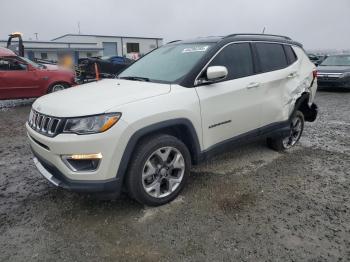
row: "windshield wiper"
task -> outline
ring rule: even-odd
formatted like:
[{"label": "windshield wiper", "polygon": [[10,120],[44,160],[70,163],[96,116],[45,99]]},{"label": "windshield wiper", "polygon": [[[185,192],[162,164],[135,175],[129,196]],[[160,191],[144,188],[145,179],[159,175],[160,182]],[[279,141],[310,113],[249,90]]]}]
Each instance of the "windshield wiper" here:
[{"label": "windshield wiper", "polygon": [[125,77],[119,77],[119,79],[123,79],[137,81],[141,81],[148,82],[151,80],[148,78],[143,77],[131,76],[127,76]]}]

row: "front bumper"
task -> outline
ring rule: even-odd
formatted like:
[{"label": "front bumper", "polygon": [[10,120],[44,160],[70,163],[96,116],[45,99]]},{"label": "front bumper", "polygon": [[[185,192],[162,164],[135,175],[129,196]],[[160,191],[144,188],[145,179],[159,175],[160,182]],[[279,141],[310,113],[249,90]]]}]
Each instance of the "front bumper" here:
[{"label": "front bumper", "polygon": [[41,174],[50,182],[55,186],[64,188],[72,191],[79,192],[88,192],[92,193],[103,192],[111,192],[115,193],[120,194],[121,189],[120,182],[118,178],[102,181],[75,181],[68,178],[63,174],[53,165],[42,158],[32,150],[34,155],[34,163]]},{"label": "front bumper", "polygon": [[349,88],[350,90],[350,79],[349,77],[343,78],[338,78],[322,77],[318,77],[317,81],[319,89],[320,88]]},{"label": "front bumper", "polygon": [[[122,186],[122,178],[116,177],[126,145],[130,135],[126,130],[127,124],[120,120],[117,125],[104,133],[88,135],[64,134],[60,134],[54,137],[49,137],[41,134],[32,129],[27,122],[26,126],[28,139],[35,158],[34,162],[41,174],[53,184],[73,191],[86,192],[107,192],[120,193]],[[63,159],[63,156],[74,154],[90,154],[92,153],[101,153],[103,156],[96,170],[82,171],[72,170]]]}]

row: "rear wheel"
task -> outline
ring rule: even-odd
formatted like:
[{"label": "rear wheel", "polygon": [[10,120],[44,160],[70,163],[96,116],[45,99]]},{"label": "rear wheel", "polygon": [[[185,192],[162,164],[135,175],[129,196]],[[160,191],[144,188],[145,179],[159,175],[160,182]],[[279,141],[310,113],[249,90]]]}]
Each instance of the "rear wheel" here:
[{"label": "rear wheel", "polygon": [[304,127],[304,117],[301,111],[296,111],[291,120],[290,127],[290,132],[288,136],[283,138],[268,138],[267,141],[267,145],[271,148],[277,151],[283,151],[291,148],[292,147],[299,141],[303,131]]},{"label": "rear wheel", "polygon": [[185,185],[190,169],[191,163],[190,154],[187,148],[183,143],[175,137],[168,135],[162,135],[158,136],[150,137],[139,144],[135,152],[130,166],[128,172],[126,180],[128,191],[130,196],[140,203],[152,206],[158,206],[169,202],[176,198]]},{"label": "rear wheel", "polygon": [[64,83],[56,83],[58,84],[53,84],[49,89],[48,93],[51,93],[63,90],[69,87],[69,85]]}]

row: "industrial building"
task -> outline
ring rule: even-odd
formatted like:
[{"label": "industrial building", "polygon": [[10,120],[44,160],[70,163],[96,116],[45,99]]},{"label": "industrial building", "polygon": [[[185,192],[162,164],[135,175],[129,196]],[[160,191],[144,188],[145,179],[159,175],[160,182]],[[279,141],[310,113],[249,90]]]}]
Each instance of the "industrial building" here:
[{"label": "industrial building", "polygon": [[[116,56],[114,55],[129,57],[134,53],[137,53],[143,55],[162,45],[164,39],[160,38],[136,37],[117,36],[97,35],[68,34],[55,38],[50,41],[23,41],[25,48],[25,56],[31,59],[38,58],[53,61],[57,61],[60,56],[69,53],[73,55],[75,62],[77,62],[79,58],[84,58],[94,56]],[[0,40],[0,46],[6,47],[7,40]]]}]

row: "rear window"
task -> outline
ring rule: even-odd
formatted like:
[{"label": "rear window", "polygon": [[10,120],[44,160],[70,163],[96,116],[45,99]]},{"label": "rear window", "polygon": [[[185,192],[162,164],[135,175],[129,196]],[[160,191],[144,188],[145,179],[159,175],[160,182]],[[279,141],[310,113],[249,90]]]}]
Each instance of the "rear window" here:
[{"label": "rear window", "polygon": [[288,60],[288,63],[289,65],[294,63],[297,59],[297,57],[292,47],[288,45],[284,45],[285,52]]},{"label": "rear window", "polygon": [[262,72],[267,72],[277,70],[284,68],[288,66],[286,55],[283,47],[281,44],[267,43],[256,43],[256,48],[258,55]]}]

